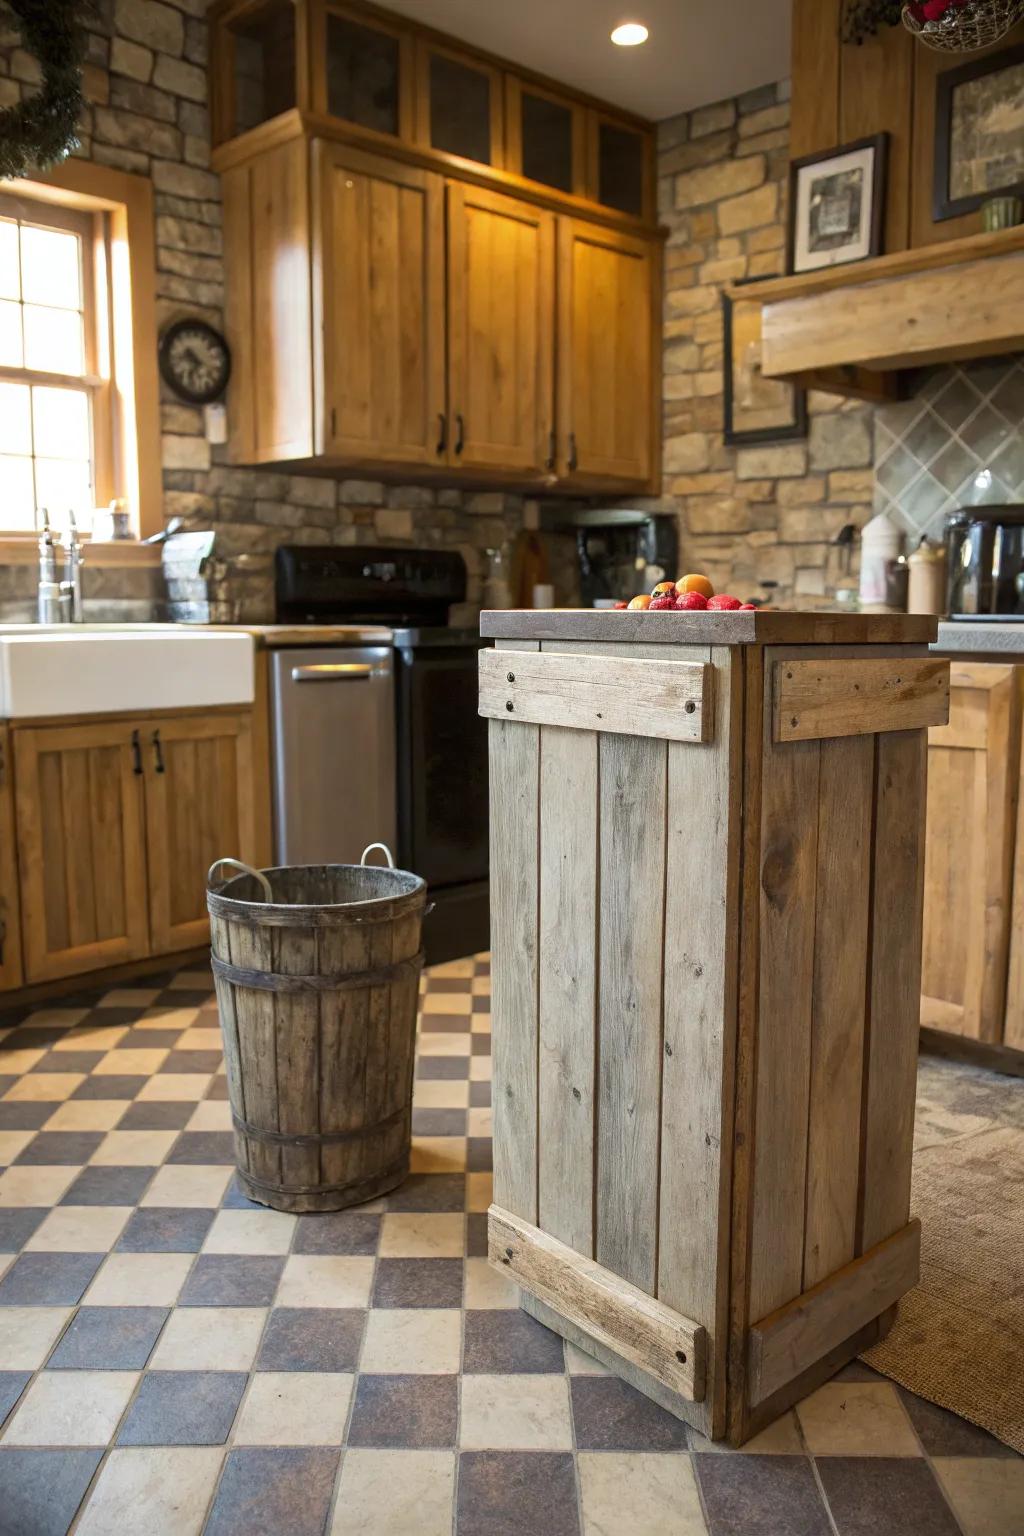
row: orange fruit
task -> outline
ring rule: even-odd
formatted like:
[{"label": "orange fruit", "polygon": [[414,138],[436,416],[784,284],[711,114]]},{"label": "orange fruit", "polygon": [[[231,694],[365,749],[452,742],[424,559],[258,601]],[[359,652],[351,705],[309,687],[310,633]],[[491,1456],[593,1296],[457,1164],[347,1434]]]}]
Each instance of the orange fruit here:
[{"label": "orange fruit", "polygon": [[681,595],[690,592],[696,592],[708,599],[714,596],[714,588],[708,578],[700,574],[687,574],[678,580],[675,584],[676,591]]},{"label": "orange fruit", "polygon": [[648,609],[652,600],[650,595],[642,594],[632,598],[628,604],[628,610],[644,610]]},{"label": "orange fruit", "polygon": [[675,586],[673,582],[669,581],[664,581],[656,584],[652,590],[651,597],[655,597],[674,594]]}]

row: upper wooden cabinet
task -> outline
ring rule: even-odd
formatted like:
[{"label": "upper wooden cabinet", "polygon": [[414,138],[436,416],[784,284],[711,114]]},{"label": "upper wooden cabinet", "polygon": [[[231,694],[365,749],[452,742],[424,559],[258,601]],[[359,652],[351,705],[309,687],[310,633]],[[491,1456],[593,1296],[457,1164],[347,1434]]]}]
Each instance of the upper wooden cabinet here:
[{"label": "upper wooden cabinet", "polygon": [[214,142],[228,141],[301,104],[298,89],[298,10],[291,0],[242,0],[221,6],[217,21],[211,30],[211,76],[217,87],[212,94],[211,126]]},{"label": "upper wooden cabinet", "polygon": [[417,140],[434,150],[493,167],[501,167],[503,162],[503,113],[501,72],[480,57],[420,37],[417,41],[416,99],[417,103]]},{"label": "upper wooden cabinet", "polygon": [[379,15],[368,15],[341,4],[328,3],[311,6],[310,28],[312,57],[322,62],[312,71],[312,101],[313,109],[372,134],[409,138],[414,133],[414,52],[412,40],[399,26]]},{"label": "upper wooden cabinet", "polygon": [[506,115],[505,119],[506,169],[527,179],[558,191],[583,197],[590,195],[587,174],[587,112],[581,103],[570,97],[508,73],[506,77]]}]

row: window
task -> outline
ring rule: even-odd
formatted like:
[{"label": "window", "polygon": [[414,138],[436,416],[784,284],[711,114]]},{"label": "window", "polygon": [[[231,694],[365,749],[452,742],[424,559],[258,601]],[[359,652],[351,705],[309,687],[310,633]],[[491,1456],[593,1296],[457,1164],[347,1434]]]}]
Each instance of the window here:
[{"label": "window", "polygon": [[104,216],[11,196],[0,196],[0,526],[6,532],[31,533],[42,524],[44,508],[56,530],[66,527],[70,509],[83,532],[91,528],[94,507],[111,499],[110,327],[102,297],[107,291],[107,242]]}]

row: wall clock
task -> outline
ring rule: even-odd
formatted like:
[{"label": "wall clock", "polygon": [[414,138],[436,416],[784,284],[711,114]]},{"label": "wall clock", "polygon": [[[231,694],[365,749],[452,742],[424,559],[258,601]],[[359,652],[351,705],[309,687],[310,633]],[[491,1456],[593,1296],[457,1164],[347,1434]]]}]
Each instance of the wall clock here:
[{"label": "wall clock", "polygon": [[164,331],[159,344],[159,368],[165,381],[181,398],[195,404],[207,404],[221,396],[225,389],[231,372],[231,355],[226,340],[216,329],[203,320],[185,318],[174,322]]}]

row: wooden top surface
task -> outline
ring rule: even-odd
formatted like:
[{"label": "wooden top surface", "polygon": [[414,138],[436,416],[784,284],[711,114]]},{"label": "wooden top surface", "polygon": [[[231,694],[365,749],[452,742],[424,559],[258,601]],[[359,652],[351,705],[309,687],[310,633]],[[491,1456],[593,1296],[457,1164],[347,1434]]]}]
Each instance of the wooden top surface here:
[{"label": "wooden top surface", "polygon": [[486,639],[587,640],[598,642],[660,642],[677,645],[710,644],[739,645],[754,644],[821,645],[878,643],[895,644],[925,644],[936,640],[938,619],[926,615],[764,611],[662,612],[596,609],[558,610],[491,610],[481,613],[480,632]]}]

